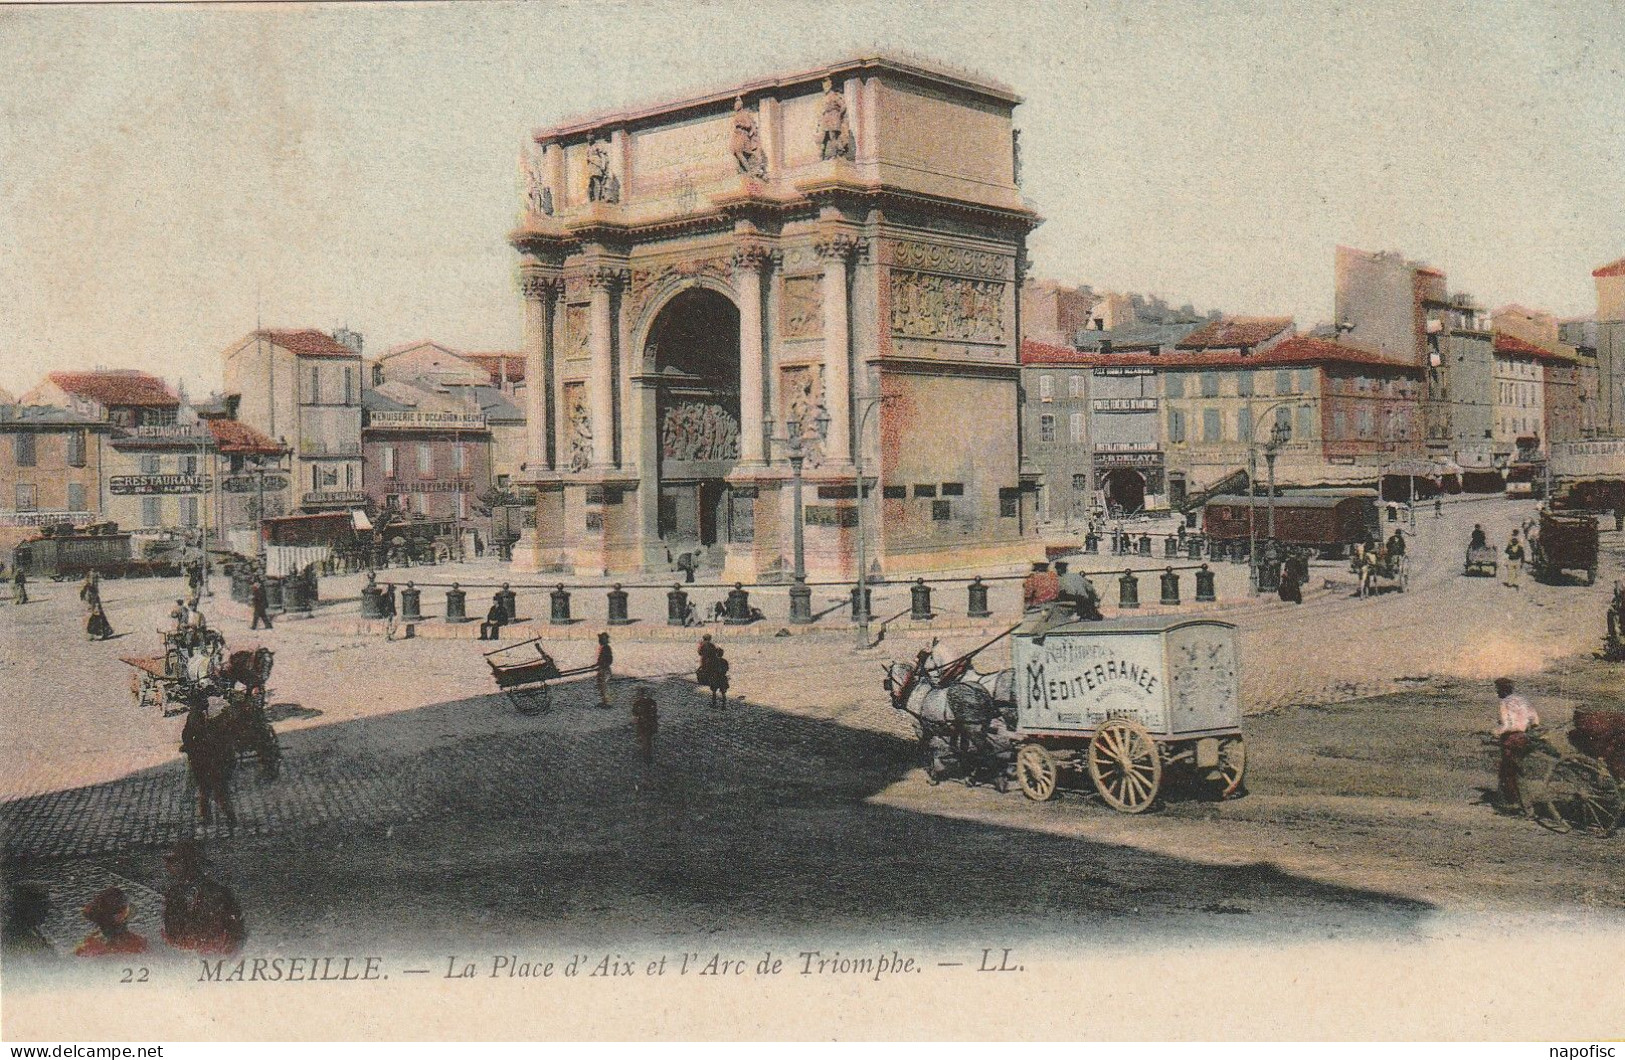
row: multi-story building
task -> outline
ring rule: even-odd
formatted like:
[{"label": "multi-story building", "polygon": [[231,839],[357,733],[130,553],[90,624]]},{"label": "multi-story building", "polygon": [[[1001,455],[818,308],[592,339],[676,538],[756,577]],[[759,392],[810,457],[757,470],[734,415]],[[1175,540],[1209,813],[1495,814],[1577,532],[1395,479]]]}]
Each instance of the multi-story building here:
[{"label": "multi-story building", "polygon": [[1625,257],[1593,270],[1597,296],[1594,345],[1597,379],[1595,410],[1595,428],[1598,436],[1625,437]]},{"label": "multi-story building", "polygon": [[[1510,460],[1521,449],[1545,452],[1550,438],[1548,423],[1548,402],[1554,395],[1559,407],[1553,411],[1566,436],[1577,431],[1580,418],[1576,359],[1566,353],[1527,341],[1515,335],[1497,331],[1495,335],[1493,438],[1497,459]],[[1562,386],[1548,387],[1549,367],[1555,367]]]},{"label": "multi-story building", "polygon": [[181,403],[179,397],[163,380],[140,371],[98,369],[90,372],[51,372],[41,384],[18,399],[24,405],[47,405],[66,409],[83,418],[104,421],[117,428],[174,424]]},{"label": "multi-story building", "polygon": [[1074,348],[1026,340],[1022,341],[1023,455],[1024,465],[1037,475],[1037,519],[1042,522],[1070,522],[1082,520],[1088,513],[1092,484],[1088,429],[1089,397],[1089,368]]},{"label": "multi-story building", "polygon": [[1023,337],[1047,345],[1062,347],[1069,344],[1076,333],[1090,325],[1092,309],[1100,299],[1086,286],[1069,287],[1052,280],[1027,280],[1021,288],[1021,306]]},{"label": "multi-story building", "polygon": [[479,495],[491,487],[490,434],[483,416],[468,393],[454,395],[400,382],[388,382],[364,394],[366,422],[363,432],[364,484],[369,499],[376,509],[471,528]]},{"label": "multi-story building", "polygon": [[1502,486],[1493,444],[1494,394],[1494,357],[1491,325],[1488,312],[1466,293],[1452,294],[1447,305],[1429,304],[1425,318],[1426,385],[1423,408],[1425,445],[1430,458],[1453,461],[1460,469],[1463,488],[1497,490]]},{"label": "multi-story building", "polygon": [[480,352],[466,352],[462,355],[465,359],[481,366],[488,372],[489,385],[497,388],[515,405],[522,410],[526,399],[525,357],[514,351],[484,351]]},{"label": "multi-story building", "polygon": [[313,329],[299,330],[258,330],[247,335],[223,352],[227,399],[237,398],[237,419],[278,442],[286,440],[291,449],[294,490],[301,508],[307,511],[359,508],[367,500],[362,485],[361,448],[363,371],[361,336],[343,330],[332,336]]},{"label": "multi-story building", "polygon": [[1409,261],[1397,252],[1372,253],[1340,245],[1335,251],[1335,327],[1352,342],[1393,362],[1424,369],[1427,361],[1428,311],[1449,308],[1445,273],[1419,262]]},{"label": "multi-story building", "polygon": [[0,404],[0,558],[8,557],[14,545],[35,535],[41,525],[60,523],[80,525],[102,519],[103,463],[106,439],[113,427],[104,419],[56,406]]}]

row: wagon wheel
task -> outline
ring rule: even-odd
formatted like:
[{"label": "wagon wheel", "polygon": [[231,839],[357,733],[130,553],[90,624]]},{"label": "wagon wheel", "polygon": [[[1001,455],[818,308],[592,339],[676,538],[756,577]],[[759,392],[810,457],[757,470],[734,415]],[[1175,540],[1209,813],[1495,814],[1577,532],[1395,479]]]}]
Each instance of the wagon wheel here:
[{"label": "wagon wheel", "polygon": [[1039,744],[1027,743],[1019,748],[1016,760],[1017,779],[1025,795],[1031,800],[1041,802],[1048,801],[1055,796],[1058,783],[1058,763],[1048,750]]},{"label": "wagon wheel", "polygon": [[510,690],[509,695],[518,713],[527,716],[535,716],[546,712],[550,709],[551,692],[549,686],[544,682],[532,688]]},{"label": "wagon wheel", "polygon": [[1155,800],[1160,787],[1162,766],[1159,750],[1151,736],[1142,726],[1124,719],[1113,719],[1102,725],[1096,732],[1088,747],[1087,760],[1088,770],[1098,792],[1109,805],[1124,813],[1139,813],[1149,809]]},{"label": "wagon wheel", "polygon": [[1208,780],[1213,796],[1221,800],[1237,795],[1242,788],[1246,764],[1246,749],[1244,739],[1238,737],[1221,743],[1218,763],[1208,775]]},{"label": "wagon wheel", "polygon": [[1604,837],[1611,833],[1625,810],[1625,802],[1617,782],[1602,763],[1590,757],[1576,754],[1553,760],[1542,778],[1537,792],[1531,795],[1538,822],[1554,830],[1565,831],[1573,828]]}]

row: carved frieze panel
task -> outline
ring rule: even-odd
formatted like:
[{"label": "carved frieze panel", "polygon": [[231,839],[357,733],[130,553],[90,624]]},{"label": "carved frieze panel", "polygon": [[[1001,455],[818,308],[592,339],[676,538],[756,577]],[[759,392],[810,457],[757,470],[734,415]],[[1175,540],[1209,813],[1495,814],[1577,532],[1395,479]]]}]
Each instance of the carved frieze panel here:
[{"label": "carved frieze panel", "polygon": [[634,267],[631,271],[630,286],[626,297],[625,312],[631,321],[639,320],[651,296],[672,278],[688,279],[706,277],[731,284],[733,265],[731,255],[716,255],[703,258],[678,260]]},{"label": "carved frieze panel", "polygon": [[819,276],[789,276],[784,278],[782,285],[780,324],[780,336],[786,340],[820,338],[823,334],[823,322],[821,280]]},{"label": "carved frieze panel", "polygon": [[926,271],[934,271],[981,278],[1005,280],[1009,279],[1010,258],[993,252],[899,239],[892,244],[892,263],[897,266]]},{"label": "carved frieze panel", "polygon": [[584,470],[592,464],[593,443],[590,414],[586,402],[586,387],[582,382],[564,383],[563,390],[563,405],[567,418],[567,458],[569,471],[576,472]]},{"label": "carved frieze panel", "polygon": [[805,466],[815,468],[822,464],[824,440],[817,434],[817,420],[824,407],[823,367],[819,365],[795,365],[783,368],[780,375],[779,400],[779,431],[787,437],[793,423],[799,423],[806,455]]},{"label": "carved frieze panel", "polygon": [[565,313],[566,335],[564,356],[568,359],[590,358],[590,306],[586,304],[568,304]]},{"label": "carved frieze panel", "polygon": [[739,423],[725,408],[713,403],[692,401],[673,405],[667,408],[662,419],[662,456],[670,460],[697,461],[736,460],[739,455]]},{"label": "carved frieze panel", "polygon": [[890,327],[893,334],[900,337],[936,340],[993,343],[1003,343],[1006,338],[1004,306],[1005,283],[892,268],[889,272],[891,302]]}]

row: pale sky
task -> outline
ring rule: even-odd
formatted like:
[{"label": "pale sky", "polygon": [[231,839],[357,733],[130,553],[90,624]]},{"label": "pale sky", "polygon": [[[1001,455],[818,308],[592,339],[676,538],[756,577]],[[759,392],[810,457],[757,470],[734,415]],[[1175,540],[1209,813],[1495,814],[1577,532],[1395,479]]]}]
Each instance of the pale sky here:
[{"label": "pale sky", "polygon": [[220,385],[220,350],[255,326],[350,326],[365,334],[369,354],[424,336],[466,349],[517,348],[521,317],[506,234],[516,221],[516,153],[526,132],[582,113],[650,101],[875,49],[908,52],[982,72],[1022,93],[1023,191],[1047,221],[1030,239],[1036,275],[1244,313],[1293,315],[1303,327],[1331,317],[1333,248],[1396,249],[1447,270],[1451,285],[1495,306],[1513,300],[1571,316],[1595,308],[1590,269],[1625,254],[1625,4],[1617,0],[1282,4],[1169,2],[787,3],[776,0],[683,4],[591,2],[440,6],[0,8],[0,387],[20,393],[54,368],[140,366],[204,392]]}]

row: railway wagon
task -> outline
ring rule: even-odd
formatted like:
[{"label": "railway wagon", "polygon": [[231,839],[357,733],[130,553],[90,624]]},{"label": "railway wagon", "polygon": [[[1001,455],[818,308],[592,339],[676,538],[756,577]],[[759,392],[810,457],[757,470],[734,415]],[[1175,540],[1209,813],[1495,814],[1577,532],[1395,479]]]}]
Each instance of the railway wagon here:
[{"label": "railway wagon", "polygon": [[55,527],[16,546],[12,556],[13,569],[21,569],[33,579],[78,580],[93,570],[105,577],[172,575],[180,573],[182,556],[178,549],[161,546],[137,549],[131,533],[118,531],[116,524],[98,524],[79,528]]},{"label": "railway wagon", "polygon": [[[1276,497],[1273,502],[1274,539],[1282,544],[1315,549],[1325,556],[1345,556],[1353,545],[1375,540],[1381,528],[1376,522],[1375,500],[1371,497],[1339,494],[1298,494]],[[1269,536],[1271,502],[1269,498],[1226,495],[1209,499],[1203,510],[1203,530],[1209,541],[1244,541],[1255,538],[1261,541]]]}]

